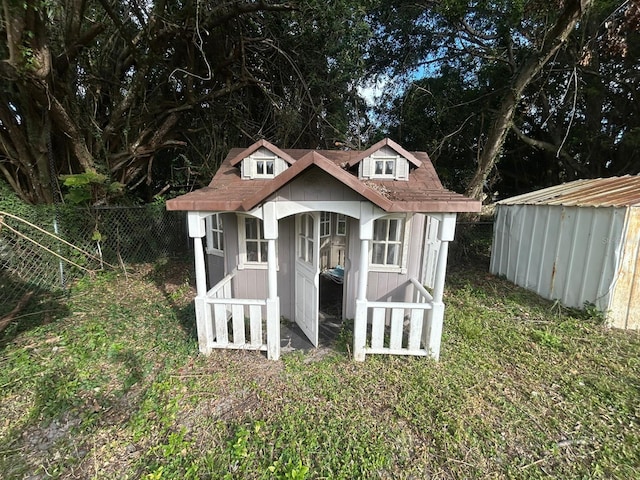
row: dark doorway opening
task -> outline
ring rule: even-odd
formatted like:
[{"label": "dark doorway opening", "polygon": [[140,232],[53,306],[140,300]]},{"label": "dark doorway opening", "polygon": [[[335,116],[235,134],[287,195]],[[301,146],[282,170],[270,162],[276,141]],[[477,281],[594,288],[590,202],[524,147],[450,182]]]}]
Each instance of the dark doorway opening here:
[{"label": "dark doorway opening", "polygon": [[331,344],[335,342],[342,328],[343,295],[344,287],[342,272],[335,272],[335,269],[330,269],[320,273],[319,284],[319,336],[322,344]]}]

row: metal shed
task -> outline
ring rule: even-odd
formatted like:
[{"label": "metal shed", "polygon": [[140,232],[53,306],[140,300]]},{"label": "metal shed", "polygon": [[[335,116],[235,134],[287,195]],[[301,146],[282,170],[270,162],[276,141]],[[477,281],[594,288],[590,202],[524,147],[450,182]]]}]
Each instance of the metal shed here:
[{"label": "metal shed", "polygon": [[607,323],[613,327],[638,330],[640,325],[640,176],[624,176],[601,179],[578,180],[503,200],[497,203],[490,269],[491,273],[504,276],[514,283],[537,293],[547,299],[558,300],[566,306],[582,308],[587,303],[593,304],[606,315]]}]

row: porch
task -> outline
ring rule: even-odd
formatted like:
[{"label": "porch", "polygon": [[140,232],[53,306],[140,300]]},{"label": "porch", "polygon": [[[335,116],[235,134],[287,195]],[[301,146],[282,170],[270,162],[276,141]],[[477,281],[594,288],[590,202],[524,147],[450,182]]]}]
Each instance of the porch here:
[{"label": "porch", "polygon": [[[234,271],[209,290],[203,298],[197,296],[196,301],[200,351],[206,354],[215,349],[231,349],[264,351],[278,357],[283,347],[292,350],[313,348],[312,344],[305,337],[303,332],[292,323],[290,327],[281,325],[280,318],[274,328],[268,329],[269,308],[274,309],[273,303],[269,306],[268,299],[234,298],[232,283],[238,271]],[[357,318],[354,323],[354,339],[359,339],[359,348],[354,351],[358,360],[369,354],[428,356],[439,351],[439,331],[433,317],[434,306],[433,297],[415,278],[411,278],[407,286],[416,300],[412,302],[398,302],[366,301],[366,318]],[[329,317],[322,320],[335,322],[324,328],[323,344],[336,340],[329,335],[337,335],[336,322],[342,319]]]},{"label": "porch", "polygon": [[[350,292],[349,302],[354,306],[347,315],[354,320],[353,353],[355,360],[362,361],[370,354],[429,356],[439,358],[444,307],[442,300],[448,243],[453,237],[455,226],[455,214],[440,214],[437,221],[424,226],[421,235],[436,237],[440,247],[434,250],[425,242],[420,242],[426,249],[420,257],[433,263],[432,293],[427,291],[415,275],[407,276],[392,293],[368,288],[371,277],[370,266],[370,245],[372,241],[374,220],[384,214],[363,203],[360,207],[359,218],[354,218],[353,239],[359,246],[354,252],[356,259],[346,271],[345,284],[353,286],[339,292]],[[277,211],[272,204],[266,203],[261,213],[264,221],[267,262],[263,271],[267,289],[247,288],[246,271],[237,266],[211,288],[207,288],[207,276],[202,243],[206,213],[189,213],[190,223],[195,249],[197,296],[195,300],[199,348],[202,353],[209,354],[214,348],[264,351],[269,359],[279,359],[282,346],[281,312],[287,312],[278,293],[278,262],[276,258],[276,242],[280,232]],[[313,345],[317,345],[320,326],[317,280],[320,276],[316,267],[308,279],[302,278],[311,287],[298,291],[298,284],[303,284],[295,267],[296,309],[289,312]],[[296,220],[297,232],[308,231],[308,225],[297,221],[304,218],[318,222],[319,215],[312,216],[307,208],[303,213],[290,217]],[[297,247],[288,246],[283,249],[298,259],[301,255]],[[319,244],[317,238],[312,242],[306,236],[304,246]],[[423,268],[411,267],[414,272],[430,270],[425,262]],[[281,252],[281,261],[286,262],[286,256]],[[341,303],[337,311],[344,313]],[[420,263],[418,254],[413,263]],[[317,224],[312,230],[318,235]],[[317,267],[318,258],[311,261]],[[303,302],[304,308],[298,308],[299,302]],[[309,251],[319,251],[312,247]]]}]

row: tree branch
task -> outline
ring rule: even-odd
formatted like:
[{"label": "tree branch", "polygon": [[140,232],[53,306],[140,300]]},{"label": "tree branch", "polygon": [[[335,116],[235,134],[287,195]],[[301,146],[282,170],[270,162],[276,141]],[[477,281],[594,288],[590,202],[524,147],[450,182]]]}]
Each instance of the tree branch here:
[{"label": "tree branch", "polygon": [[561,157],[564,162],[568,164],[571,168],[580,173],[588,176],[589,172],[572,156],[562,148],[554,144],[530,137],[525,134],[519,128],[512,124],[511,128],[522,141],[526,144],[533,147],[553,154],[557,157]]}]

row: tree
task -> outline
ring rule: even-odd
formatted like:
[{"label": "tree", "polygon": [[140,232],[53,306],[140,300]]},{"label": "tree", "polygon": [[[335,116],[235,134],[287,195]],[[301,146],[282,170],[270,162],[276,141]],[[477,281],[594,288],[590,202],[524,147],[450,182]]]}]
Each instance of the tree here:
[{"label": "tree", "polygon": [[[28,2],[3,0],[1,31],[5,41],[0,43],[0,173],[23,199],[33,203],[53,201],[58,175],[89,174],[87,178],[104,179],[104,192],[115,181],[146,200],[180,182],[176,176],[192,178],[215,170],[221,152],[258,138],[268,138],[290,146],[326,144],[349,134],[351,109],[347,100],[356,94],[353,79],[360,67],[358,52],[368,34],[363,11],[355,2],[339,2],[253,1],[216,2],[160,0],[145,2],[122,0],[35,0]],[[336,27],[347,20],[353,24],[348,32]],[[323,36],[330,36],[331,43],[325,43]]]},{"label": "tree", "polygon": [[[486,181],[501,157],[506,138],[511,129],[518,108],[527,88],[538,76],[546,65],[559,51],[592,4],[594,0],[566,0],[555,3],[548,2],[505,0],[470,2],[461,0],[435,1],[428,0],[417,4],[413,2],[398,2],[377,12],[377,18],[384,33],[372,57],[372,69],[376,72],[410,70],[410,76],[434,73],[434,66],[449,65],[461,71],[465,81],[480,87],[490,71],[492,78],[502,78],[502,84],[495,94],[497,101],[478,140],[478,152],[475,171],[466,188],[466,193],[473,198],[483,198]],[[389,61],[381,55],[384,42],[396,48],[394,59]]]},{"label": "tree", "polygon": [[589,15],[583,20],[569,40],[569,45],[554,60],[552,69],[547,69],[545,86],[536,81],[525,100],[531,107],[520,112],[517,124],[512,127],[519,140],[534,148],[547,158],[546,162],[550,167],[555,161],[558,173],[556,182],[582,178],[591,178],[640,172],[640,156],[637,151],[640,115],[640,104],[638,97],[637,59],[640,52],[640,38],[638,30],[640,12],[639,3],[627,2],[621,5],[617,2],[601,1],[595,3]]}]

